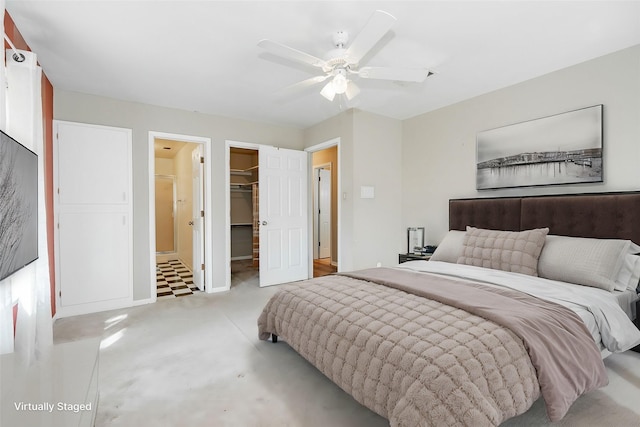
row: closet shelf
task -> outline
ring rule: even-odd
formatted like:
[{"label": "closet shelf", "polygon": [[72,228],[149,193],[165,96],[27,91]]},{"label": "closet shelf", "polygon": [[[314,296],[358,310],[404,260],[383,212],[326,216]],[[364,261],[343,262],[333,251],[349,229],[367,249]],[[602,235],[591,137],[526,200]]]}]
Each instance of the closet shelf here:
[{"label": "closet shelf", "polygon": [[233,186],[250,186],[254,184],[258,184],[258,181],[254,181],[250,182],[242,183],[237,183],[231,182],[230,185]]},{"label": "closet shelf", "polygon": [[248,176],[252,175],[253,171],[258,169],[258,165],[243,169],[230,169],[230,174],[233,175],[239,175]]},{"label": "closet shelf", "polygon": [[232,223],[230,224],[233,228],[233,226],[251,226],[254,224],[250,223]]}]

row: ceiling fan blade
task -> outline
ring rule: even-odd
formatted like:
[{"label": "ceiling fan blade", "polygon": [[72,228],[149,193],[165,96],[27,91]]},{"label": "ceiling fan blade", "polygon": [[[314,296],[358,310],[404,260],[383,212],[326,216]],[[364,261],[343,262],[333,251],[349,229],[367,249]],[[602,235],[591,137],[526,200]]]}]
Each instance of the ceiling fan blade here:
[{"label": "ceiling fan blade", "polygon": [[356,65],[382,38],[391,28],[396,20],[396,18],[390,14],[380,10],[376,10],[365,26],[355,38],[347,50],[346,55],[346,59],[349,64]]},{"label": "ceiling fan blade", "polygon": [[428,76],[434,74],[426,68],[400,68],[378,67],[364,67],[359,70],[358,75],[362,78],[387,80],[407,82],[423,82]]},{"label": "ceiling fan blade", "polygon": [[292,94],[306,89],[311,87],[324,81],[331,76],[327,75],[323,75],[321,76],[316,76],[299,82],[292,85],[288,86],[281,90],[282,93]]},{"label": "ceiling fan blade", "polygon": [[322,68],[326,65],[326,61],[306,53],[274,41],[266,39],[262,39],[258,44],[258,46],[274,54],[287,59],[311,65],[315,67]]},{"label": "ceiling fan blade", "polygon": [[276,91],[274,101],[278,104],[282,104],[287,103],[299,97],[303,94],[310,91],[313,87],[331,77],[327,75],[325,76],[316,76],[299,82]]}]

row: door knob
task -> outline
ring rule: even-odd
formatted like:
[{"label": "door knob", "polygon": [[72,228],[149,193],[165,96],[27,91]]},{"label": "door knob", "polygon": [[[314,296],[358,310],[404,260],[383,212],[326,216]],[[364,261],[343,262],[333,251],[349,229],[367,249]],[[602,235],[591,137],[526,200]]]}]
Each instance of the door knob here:
[{"label": "door knob", "polygon": [[189,220],[188,225],[193,226],[194,225],[194,221],[190,221]]},{"label": "door knob", "polygon": [[262,221],[262,225],[265,226],[268,224],[267,221]]}]

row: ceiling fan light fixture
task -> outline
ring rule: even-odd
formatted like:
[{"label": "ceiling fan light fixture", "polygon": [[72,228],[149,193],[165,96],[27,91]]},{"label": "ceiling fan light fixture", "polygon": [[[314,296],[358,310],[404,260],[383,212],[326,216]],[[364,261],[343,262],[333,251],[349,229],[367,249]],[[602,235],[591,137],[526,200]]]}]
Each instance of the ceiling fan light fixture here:
[{"label": "ceiling fan light fixture", "polygon": [[338,94],[342,94],[346,92],[348,84],[348,81],[344,73],[338,73],[333,79],[331,83],[332,83],[334,91]]},{"label": "ceiling fan light fixture", "polygon": [[351,100],[360,93],[360,90],[358,86],[352,81],[348,81],[347,88],[345,94],[347,98],[349,101]]},{"label": "ceiling fan light fixture", "polygon": [[330,81],[330,82],[326,84],[320,92],[321,95],[328,100],[331,101],[335,98],[336,92],[333,85],[333,81]]}]

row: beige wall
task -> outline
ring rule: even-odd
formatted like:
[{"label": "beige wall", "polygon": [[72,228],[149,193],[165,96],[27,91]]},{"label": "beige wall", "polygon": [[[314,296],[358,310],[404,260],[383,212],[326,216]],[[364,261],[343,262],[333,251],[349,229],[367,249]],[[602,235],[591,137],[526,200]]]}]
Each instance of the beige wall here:
[{"label": "beige wall", "polygon": [[210,161],[212,165],[212,181],[209,186],[213,204],[213,227],[210,231],[213,241],[213,253],[207,255],[208,263],[213,270],[213,287],[225,287],[225,216],[225,178],[224,173],[225,139],[271,145],[286,148],[303,149],[303,130],[290,127],[272,125],[143,104],[55,89],[54,98],[54,119],[128,128],[133,129],[133,142],[134,244],[133,264],[134,268],[134,300],[143,300],[150,297],[151,283],[149,212],[149,152],[148,131],[155,131],[212,138],[212,149]]},{"label": "beige wall", "polygon": [[[398,261],[398,253],[402,251],[407,234],[402,229],[402,121],[356,110],[354,124],[354,153],[353,157],[354,193],[354,218],[353,222],[354,246],[354,264],[356,268],[374,267],[379,261],[384,266],[396,265]],[[375,190],[375,199],[360,199],[360,186],[372,186]]]},{"label": "beige wall", "polygon": [[[339,171],[342,188],[341,193],[340,233],[342,240],[342,250],[338,267],[340,271],[345,271],[376,266],[378,262],[387,266],[397,264],[398,253],[402,248],[403,234],[402,230],[400,185],[401,186],[402,121],[397,120],[358,110],[352,109],[305,130],[305,146],[309,147],[340,137],[340,158]],[[375,199],[360,199],[360,190],[362,186],[373,186],[375,190]]]},{"label": "beige wall", "polygon": [[[448,198],[570,193],[638,190],[640,183],[640,58],[640,46],[636,46],[580,64],[410,119],[403,122],[402,184],[403,226],[426,226],[426,241],[436,245],[448,230]],[[598,104],[604,104],[604,118],[603,165],[604,183],[523,188],[479,191],[475,190],[475,136],[480,131],[577,109]]]},{"label": "beige wall", "polygon": [[174,159],[162,158],[155,158],[155,174],[160,175],[175,175],[174,163]]},{"label": "beige wall", "polygon": [[[339,270],[344,271],[374,266],[378,262],[389,266],[397,263],[397,253],[405,250],[407,226],[425,226],[427,243],[438,243],[448,228],[448,199],[458,197],[540,194],[599,191],[636,190],[640,181],[640,80],[640,45],[403,121],[388,118],[357,110],[349,110],[305,130],[264,124],[116,100],[95,96],[55,90],[55,119],[133,128],[134,232],[134,300],[149,298],[150,289],[148,185],[148,130],[213,138],[211,158],[213,174],[209,189],[214,202],[212,238],[214,243],[213,252],[207,257],[214,270],[214,287],[224,287],[225,219],[224,192],[224,140],[231,140],[273,145],[285,148],[302,149],[339,137],[341,142],[339,173],[342,186],[340,224],[342,243]],[[479,131],[559,113],[596,104],[604,104],[604,184],[526,188],[477,192],[475,188],[475,135]],[[375,199],[360,199],[360,186],[374,186]]]},{"label": "beige wall", "polygon": [[175,205],[175,177],[166,175],[156,175],[155,182],[155,209],[156,219],[155,223],[156,227],[156,252],[175,252]]}]

